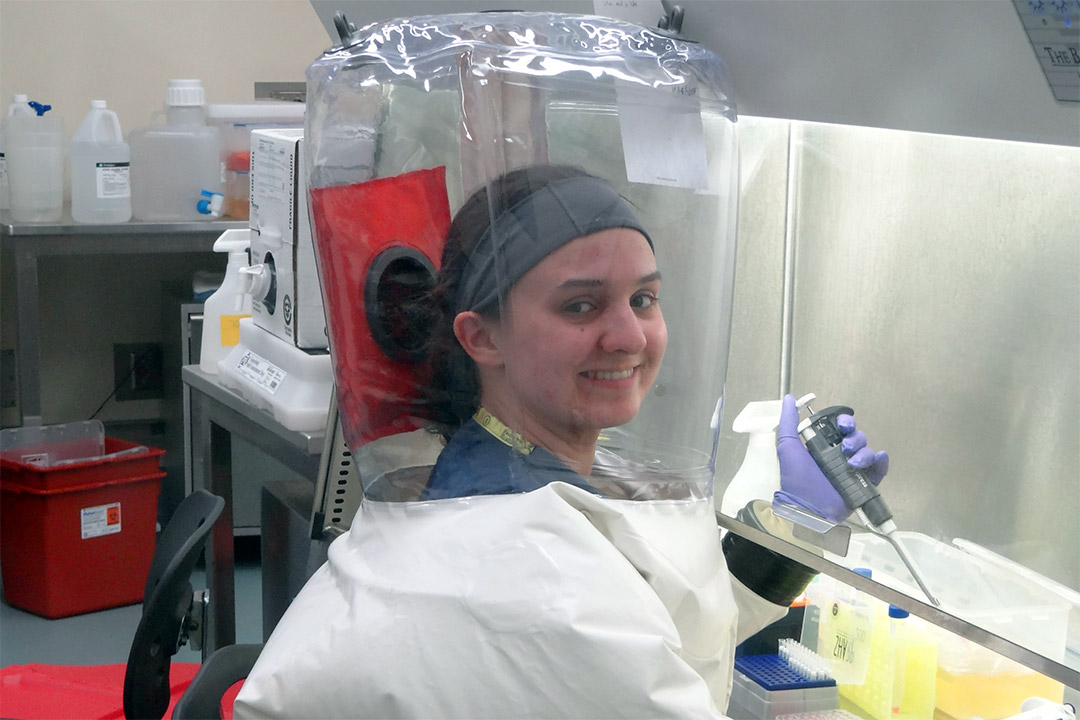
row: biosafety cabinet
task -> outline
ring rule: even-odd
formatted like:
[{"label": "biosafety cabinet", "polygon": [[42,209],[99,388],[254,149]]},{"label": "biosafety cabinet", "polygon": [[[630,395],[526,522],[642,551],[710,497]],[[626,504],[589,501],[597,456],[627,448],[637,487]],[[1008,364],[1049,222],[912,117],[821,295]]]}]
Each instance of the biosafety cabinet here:
[{"label": "biosafety cabinet", "polygon": [[[893,466],[882,490],[945,603],[930,605],[895,560],[870,537],[854,538],[847,554],[818,557],[720,515],[719,524],[811,565],[861,591],[905,607],[965,642],[990,648],[1018,665],[981,667],[993,683],[1030,670],[1070,687],[1080,686],[1080,478],[1076,473],[1080,351],[1078,209],[1071,192],[1080,185],[1080,117],[1075,102],[1057,99],[1033,44],[1023,3],[686,3],[683,31],[726,61],[721,94],[698,95],[706,180],[677,179],[694,199],[665,207],[663,178],[633,181],[635,151],[687,133],[641,121],[642,140],[620,108],[655,104],[613,81],[607,97],[552,82],[558,71],[522,54],[519,66],[484,55],[481,47],[445,71],[445,86],[414,81],[405,62],[396,82],[365,74],[365,24],[395,15],[449,10],[448,4],[405,3],[406,7],[312,1],[336,45],[309,74],[308,123],[313,190],[445,167],[440,177],[415,175],[406,196],[423,198],[434,182],[447,201],[427,214],[438,229],[475,186],[521,162],[579,160],[618,180],[667,229],[712,226],[715,254],[706,265],[675,263],[665,277],[713,277],[708,296],[673,300],[676,330],[691,336],[697,311],[718,313],[714,338],[675,355],[653,418],[667,443],[683,441],[715,461],[715,494],[721,494],[743,458],[746,440],[731,431],[731,421],[746,402],[813,391],[827,403],[850,405],[875,446],[889,450]],[[421,423],[397,414],[343,432],[350,445],[387,438]],[[437,252],[417,241],[397,266],[422,275],[437,265]],[[1009,62],[1009,72],[987,71],[987,42]],[[865,78],[850,54],[864,52],[869,42],[877,54],[861,56],[879,74]],[[849,571],[857,562],[876,563],[884,570],[870,580]],[[724,397],[715,451],[706,420]],[[333,10],[344,9],[358,29],[334,28]],[[983,85],[994,85],[994,112],[980,111]],[[329,504],[320,519],[333,528],[335,513]],[[498,137],[497,147],[481,147],[477,137]],[[378,398],[388,398],[401,389],[382,385]],[[882,38],[883,26],[905,41]],[[453,38],[426,38],[449,48]],[[363,279],[378,254],[364,261]]]}]

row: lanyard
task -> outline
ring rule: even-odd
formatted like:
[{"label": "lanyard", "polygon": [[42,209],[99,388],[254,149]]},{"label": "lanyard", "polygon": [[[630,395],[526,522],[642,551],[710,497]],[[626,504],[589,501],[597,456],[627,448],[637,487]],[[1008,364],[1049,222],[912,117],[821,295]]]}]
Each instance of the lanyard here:
[{"label": "lanyard", "polygon": [[481,406],[472,418],[484,429],[504,444],[513,448],[526,455],[531,453],[536,447],[529,442],[519,433],[513,430]]}]

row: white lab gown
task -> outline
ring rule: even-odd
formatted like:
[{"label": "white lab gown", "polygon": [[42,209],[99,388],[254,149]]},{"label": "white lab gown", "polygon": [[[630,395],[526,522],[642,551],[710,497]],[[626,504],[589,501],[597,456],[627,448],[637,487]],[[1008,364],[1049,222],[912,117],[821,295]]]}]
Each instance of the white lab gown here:
[{"label": "white lab gown", "polygon": [[347,534],[331,544],[328,562],[311,578],[281,620],[240,692],[235,707],[236,718],[502,718],[721,717],[730,696],[735,644],[786,612],[747,590],[726,570],[711,501],[613,501],[558,481],[528,493],[409,503],[364,502]]}]

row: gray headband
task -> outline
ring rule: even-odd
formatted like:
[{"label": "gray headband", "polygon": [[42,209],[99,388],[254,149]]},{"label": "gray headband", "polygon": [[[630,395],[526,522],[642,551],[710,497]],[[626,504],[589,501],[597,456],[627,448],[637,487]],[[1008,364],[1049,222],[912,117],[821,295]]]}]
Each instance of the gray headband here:
[{"label": "gray headband", "polygon": [[553,182],[502,213],[481,237],[472,253],[461,279],[457,296],[457,311],[486,311],[496,306],[499,300],[525,273],[558,248],[576,238],[613,228],[630,228],[640,232],[652,248],[652,240],[634,213],[630,204],[602,180],[589,176],[579,176]]}]

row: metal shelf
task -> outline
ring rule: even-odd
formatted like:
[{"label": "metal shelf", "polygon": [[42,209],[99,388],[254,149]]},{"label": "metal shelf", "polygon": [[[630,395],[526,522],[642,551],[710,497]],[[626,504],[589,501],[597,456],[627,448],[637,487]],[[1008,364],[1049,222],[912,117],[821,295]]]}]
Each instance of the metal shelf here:
[{"label": "metal shelf", "polygon": [[0,213],[0,249],[13,254],[15,273],[15,305],[17,336],[16,379],[20,425],[39,425],[42,421],[40,374],[40,344],[41,340],[38,260],[43,257],[109,255],[150,255],[176,253],[211,253],[214,240],[225,230],[249,227],[247,221],[234,220],[199,222],[133,222],[101,225],[76,224],[70,218],[70,209],[66,209],[60,223],[15,223],[8,212]]},{"label": "metal shelf", "polygon": [[32,237],[66,235],[84,236],[170,234],[221,232],[226,229],[238,229],[248,227],[248,222],[239,220],[223,220],[158,222],[134,220],[124,223],[90,224],[76,223],[71,217],[69,209],[65,208],[61,221],[54,223],[24,223],[16,222],[8,211],[0,212],[0,236],[9,237]]},{"label": "metal shelf", "polygon": [[721,513],[716,513],[718,526],[827,575],[885,602],[899,607],[939,627],[978,644],[1072,688],[1080,688],[1080,671],[1046,657],[920,600],[883,585],[783,540],[746,525]]}]

